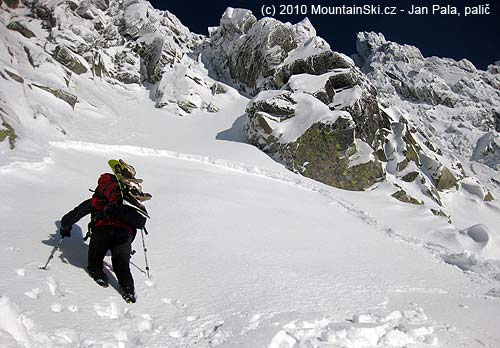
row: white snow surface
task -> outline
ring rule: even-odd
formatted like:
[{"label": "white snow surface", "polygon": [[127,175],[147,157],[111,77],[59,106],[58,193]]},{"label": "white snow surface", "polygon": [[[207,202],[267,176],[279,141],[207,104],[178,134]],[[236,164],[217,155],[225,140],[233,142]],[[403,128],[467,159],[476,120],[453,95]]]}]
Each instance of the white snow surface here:
[{"label": "white snow surface", "polygon": [[[158,110],[141,90],[108,89],[97,83],[100,93],[110,93],[96,105],[102,110],[110,99],[117,113],[97,117],[97,125],[113,124],[113,134],[100,134],[98,128],[74,130],[69,136],[53,138],[46,146],[42,158],[28,157],[0,167],[0,190],[3,197],[13,197],[0,208],[2,243],[0,344],[7,347],[307,347],[322,341],[338,347],[400,347],[413,344],[417,347],[483,347],[480,341],[493,347],[498,343],[498,267],[494,260],[475,256],[491,244],[498,257],[497,232],[498,210],[485,217],[463,213],[467,228],[481,222],[486,226],[457,231],[423,209],[413,208],[391,199],[383,187],[372,192],[356,193],[334,189],[287,171],[253,147],[242,143],[243,124],[238,122],[247,100],[241,97],[228,98],[221,114],[201,113],[183,119]],[[132,270],[137,283],[138,303],[125,304],[113,286],[107,289],[100,288],[85,274],[87,244],[82,241],[87,219],[78,224],[46,270],[39,270],[57,241],[57,223],[61,216],[89,194],[101,172],[107,171],[106,160],[117,156],[135,165],[153,199],[147,203],[151,215],[146,240],[152,279],[146,279],[140,237],[136,238]],[[460,238],[469,244],[471,252],[460,246]],[[131,133],[130,124],[141,125]],[[481,277],[473,270],[480,268]]]},{"label": "white snow surface", "polygon": [[[297,92],[292,94],[297,103],[295,110],[295,116],[279,123],[273,128],[273,134],[278,138],[281,143],[286,144],[296,140],[309,128],[314,124],[319,122],[320,123],[333,124],[340,116],[351,117],[349,113],[342,111],[334,110],[330,110],[327,105],[320,103],[311,95],[301,92]],[[266,91],[261,93],[267,94],[269,92]],[[260,94],[255,98],[259,99]]]},{"label": "white snow surface", "polygon": [[[326,41],[321,38],[317,36],[313,36],[317,32],[308,31],[306,32],[313,37],[305,37],[306,41],[302,43],[296,48],[289,52],[286,59],[284,60],[284,64],[287,64],[299,59],[304,59],[309,57],[329,50],[331,48]],[[297,27],[301,28],[300,24],[304,23],[302,22],[297,25]]]},{"label": "white snow surface", "polygon": [[[473,180],[464,181],[458,193],[441,194],[453,217],[452,224],[421,206],[405,204],[389,196],[394,192],[392,184],[386,181],[366,192],[343,192],[290,172],[259,150],[245,142],[243,113],[249,100],[225,85],[227,93],[207,96],[221,109],[217,113],[198,108],[185,118],[156,107],[149,88],[139,85],[111,84],[103,80],[73,75],[67,87],[63,68],[50,62],[30,41],[0,25],[0,33],[16,58],[1,50],[0,59],[7,69],[24,77],[24,83],[0,77],[1,108],[18,135],[15,150],[10,150],[7,142],[0,143],[0,194],[5,203],[0,206],[0,251],[0,347],[19,348],[244,347],[296,348],[303,347],[438,347],[463,348],[500,347],[500,208],[496,202],[483,202],[485,191]],[[147,255],[152,277],[147,279],[140,235],[135,239],[132,266],[138,298],[137,304],[126,304],[117,292],[118,285],[110,269],[110,257],[106,256],[106,270],[112,282],[107,290],[96,285],[85,272],[88,244],[82,240],[89,219],[84,219],[72,230],[72,237],[64,240],[47,270],[40,269],[59,240],[57,228],[61,216],[90,195],[100,174],[109,170],[106,163],[109,158],[122,158],[135,166],[146,190],[154,195],[146,204],[152,218],[148,222]],[[281,124],[283,136],[293,139],[296,129],[318,121],[333,122],[339,115],[308,101],[311,96],[298,93],[296,124],[288,129],[286,120]],[[209,84],[213,82],[192,59],[188,70],[176,64],[171,72],[183,75],[171,83],[162,80],[163,100],[178,100],[175,92],[188,92],[195,86],[183,80],[187,72]],[[69,90],[80,98],[74,108],[46,91],[27,86],[33,83]],[[29,45],[41,65],[33,70],[21,45]],[[363,162],[372,156],[366,144],[358,143],[362,156],[350,160]],[[151,7],[140,5],[140,12]],[[391,141],[396,149],[399,139]]]},{"label": "white snow surface", "polygon": [[287,86],[290,90],[295,91],[299,90],[307,93],[312,94],[324,88],[326,83],[330,77],[340,74],[349,72],[349,69],[338,69],[335,71],[331,72],[320,75],[300,74],[295,75],[291,76],[287,83]]}]

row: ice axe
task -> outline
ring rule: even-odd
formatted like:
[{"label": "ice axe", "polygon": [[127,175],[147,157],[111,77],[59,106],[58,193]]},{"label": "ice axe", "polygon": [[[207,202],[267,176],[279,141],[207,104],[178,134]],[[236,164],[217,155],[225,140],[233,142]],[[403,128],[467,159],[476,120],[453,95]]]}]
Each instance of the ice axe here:
[{"label": "ice axe", "polygon": [[44,266],[39,266],[39,269],[48,270],[47,266],[53,258],[55,253],[60,247],[64,239],[64,237],[61,237],[61,238],[57,244],[56,244],[52,250],[52,251],[47,261]]}]

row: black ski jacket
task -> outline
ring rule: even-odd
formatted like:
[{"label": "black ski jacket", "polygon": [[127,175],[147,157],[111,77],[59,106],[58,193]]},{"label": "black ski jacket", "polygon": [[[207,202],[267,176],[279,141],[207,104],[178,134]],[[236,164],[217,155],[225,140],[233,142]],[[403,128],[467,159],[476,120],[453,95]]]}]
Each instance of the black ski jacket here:
[{"label": "black ski jacket", "polygon": [[104,214],[97,211],[92,208],[91,199],[87,199],[79,204],[79,205],[69,212],[64,215],[61,220],[61,228],[65,229],[69,229],[76,223],[88,214],[92,214],[91,219],[91,223],[92,225],[100,219],[104,219],[108,217],[111,217],[121,221],[130,227],[130,231],[135,237],[136,229],[144,228],[147,219],[141,215],[132,207],[125,205],[121,205],[117,207],[112,205],[106,211]]},{"label": "black ski jacket", "polygon": [[79,205],[69,212],[64,215],[61,220],[61,229],[71,229],[72,225],[76,223],[81,219],[92,212],[91,205],[91,199],[87,199],[79,204]]}]

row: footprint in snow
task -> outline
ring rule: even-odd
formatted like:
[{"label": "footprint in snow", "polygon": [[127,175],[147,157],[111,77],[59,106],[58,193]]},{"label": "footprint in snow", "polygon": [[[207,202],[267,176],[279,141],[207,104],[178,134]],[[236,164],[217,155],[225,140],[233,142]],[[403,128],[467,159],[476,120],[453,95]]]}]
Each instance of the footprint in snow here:
[{"label": "footprint in snow", "polygon": [[117,319],[121,317],[125,312],[124,310],[123,313],[120,307],[117,303],[112,302],[108,305],[106,305],[94,304],[94,309],[97,315],[101,317],[106,317],[110,319]]},{"label": "footprint in snow", "polygon": [[262,315],[258,313],[254,315],[253,316],[248,323],[250,324],[241,330],[241,334],[244,334],[249,331],[256,330],[260,325],[260,320],[262,316]]},{"label": "footprint in snow", "polygon": [[113,319],[125,318],[126,319],[134,319],[137,315],[131,311],[127,307],[123,307],[115,301],[114,303],[114,298],[110,298],[106,304],[97,303],[93,305],[95,311],[98,316]]},{"label": "footprint in snow", "polygon": [[58,303],[55,303],[51,305],[51,310],[56,313],[58,313],[62,312],[62,305]]},{"label": "footprint in snow", "polygon": [[421,308],[415,306],[412,310],[394,311],[384,316],[371,313],[354,314],[352,319],[342,322],[335,322],[325,319],[305,322],[293,321],[285,325],[273,338],[269,346],[271,347],[290,348],[297,347],[297,341],[306,346],[316,346],[319,341],[325,346],[340,346],[350,348],[359,347],[361,342],[366,346],[375,348],[413,346],[416,342],[419,347],[437,347],[438,339],[434,328]]},{"label": "footprint in snow", "polygon": [[143,314],[142,317],[142,319],[138,321],[137,327],[138,331],[142,332],[147,331],[152,331],[153,329],[153,318],[148,314]]},{"label": "footprint in snow", "polygon": [[26,270],[22,268],[16,270],[16,274],[21,277],[24,277],[26,274]]},{"label": "footprint in snow", "polygon": [[41,292],[40,288],[35,288],[28,292],[25,292],[25,295],[33,299],[38,299],[39,297],[40,292]]},{"label": "footprint in snow", "polygon": [[79,334],[76,332],[72,330],[68,329],[58,329],[51,338],[53,344],[62,345],[66,345],[79,342]]},{"label": "footprint in snow", "polygon": [[167,304],[171,305],[179,309],[180,308],[184,308],[188,306],[185,304],[179,303],[179,301],[178,299],[162,298],[162,302],[166,303]]},{"label": "footprint in snow", "polygon": [[150,287],[156,287],[157,283],[153,280],[149,279],[145,281],[145,284],[149,286]]},{"label": "footprint in snow", "polygon": [[192,316],[188,316],[186,319],[186,321],[191,322],[195,321],[195,320],[199,319],[199,316],[193,315]]},{"label": "footprint in snow", "polygon": [[58,282],[53,279],[52,277],[48,277],[46,283],[52,296],[57,297],[59,297],[64,296],[65,292],[62,289]]},{"label": "footprint in snow", "polygon": [[187,336],[187,332],[185,330],[179,329],[174,329],[169,332],[169,336],[173,338],[179,339],[180,338],[185,337]]},{"label": "footprint in snow", "polygon": [[[139,334],[132,334],[124,330],[120,330],[120,331],[115,332],[114,336],[118,341],[118,348],[125,347],[138,347],[143,346],[143,343]],[[117,345],[112,345],[113,348]]]}]

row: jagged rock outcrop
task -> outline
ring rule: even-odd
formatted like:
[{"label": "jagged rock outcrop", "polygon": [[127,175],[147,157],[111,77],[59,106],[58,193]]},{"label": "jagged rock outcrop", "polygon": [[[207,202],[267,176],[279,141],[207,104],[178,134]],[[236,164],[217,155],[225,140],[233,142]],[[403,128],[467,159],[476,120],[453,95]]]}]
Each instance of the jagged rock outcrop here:
[{"label": "jagged rock outcrop", "polygon": [[53,56],[56,60],[73,72],[80,75],[85,73],[88,71],[87,66],[84,59],[79,56],[63,45],[58,45],[54,51]]},{"label": "jagged rock outcrop", "polygon": [[381,147],[382,139],[378,130],[386,124],[386,120],[378,105],[376,90],[357,68],[349,57],[331,50],[326,42],[317,36],[315,30],[307,19],[294,25],[267,18],[257,21],[250,11],[238,9],[228,9],[223,15],[220,26],[211,32],[211,47],[215,55],[214,59],[219,69],[218,73],[251,93],[260,93],[248,104],[246,132],[248,140],[271,155],[279,157],[290,169],[333,186],[353,190],[362,190],[383,179],[385,175],[380,161],[372,154],[375,146]]},{"label": "jagged rock outcrop", "polygon": [[[396,196],[409,203],[423,202],[426,197],[441,207],[443,203],[439,192],[459,188],[459,181],[467,175],[459,157],[448,155],[428,131],[433,123],[427,121],[427,127],[414,123],[411,114],[401,106],[401,100],[408,100],[423,108],[454,108],[465,106],[471,108],[479,102],[485,106],[473,122],[485,129],[495,129],[498,105],[498,80],[490,74],[478,71],[467,59],[456,62],[450,59],[425,58],[416,47],[387,42],[382,35],[371,33],[359,33],[357,44],[358,54],[353,57],[362,72],[348,56],[330,50],[329,46],[318,36],[308,20],[294,25],[268,18],[257,21],[250,11],[238,9],[227,9],[222,18],[220,26],[211,30],[209,58],[218,74],[228,82],[256,96],[248,106],[246,131],[249,142],[278,158],[293,170],[337,187],[361,190],[384,178],[386,172],[400,183]],[[476,152],[483,162],[495,163],[496,135],[482,141],[482,149]],[[417,186],[422,195],[415,198],[400,194],[412,186]],[[344,111],[343,117],[327,116],[316,103],[321,103],[331,112]],[[338,141],[337,136],[348,130],[352,136]],[[443,130],[448,134],[456,131],[455,127]],[[363,159],[362,163],[352,164],[354,158]],[[350,128],[341,122],[349,118]],[[487,115],[486,124],[478,119]],[[292,137],[289,130],[298,127]],[[386,96],[399,96],[397,101]],[[315,116],[302,117],[304,112]]]},{"label": "jagged rock outcrop", "polygon": [[498,61],[493,64],[490,64],[488,67],[488,71],[493,74],[500,74],[500,61]]},{"label": "jagged rock outcrop", "polygon": [[[250,10],[228,8],[222,16],[219,27],[211,28],[210,35],[210,49],[205,50],[205,53],[211,61],[214,68],[220,76],[253,94],[259,91],[272,88],[279,88],[283,83],[277,81],[280,74],[286,74],[285,70],[278,74],[278,69],[300,58],[300,53],[304,53],[304,57],[312,55],[313,52],[318,53],[329,50],[329,45],[316,35],[315,29],[307,19],[297,24],[284,23],[272,18],[264,18],[258,21]],[[293,49],[297,55],[294,59],[290,59],[290,53]],[[329,58],[325,57],[325,62]]]},{"label": "jagged rock outcrop", "polygon": [[36,87],[50,93],[56,97],[62,100],[68,104],[74,109],[75,106],[78,101],[78,97],[74,95],[63,90],[50,88],[48,87],[35,84],[32,84],[32,86]]},{"label": "jagged rock outcrop", "polygon": [[15,141],[17,137],[17,136],[12,126],[5,121],[3,117],[1,117],[1,121],[0,136],[0,142],[2,142],[7,139],[9,144],[10,149],[14,149],[15,147]]},{"label": "jagged rock outcrop", "polygon": [[478,173],[477,163],[484,165],[480,171],[488,174],[494,189],[500,167],[500,137],[498,133],[498,115],[500,115],[500,75],[496,74],[496,65],[490,65],[487,71],[478,70],[472,63],[465,59],[458,61],[452,59],[433,57],[425,58],[416,47],[394,43],[386,40],[382,34],[370,33],[359,33],[357,39],[357,54],[354,59],[374,84],[387,105],[398,105],[397,115],[393,115],[394,121],[401,117],[405,119],[407,129],[414,139],[406,144],[412,144],[417,156],[417,165],[438,190],[452,189],[459,186],[460,180],[467,176]]},{"label": "jagged rock outcrop", "polygon": [[[33,38],[40,27],[46,30],[39,39],[39,47],[43,47],[44,54],[48,54],[67,69],[68,73],[80,75],[90,74],[112,84],[120,83],[131,84],[147,84],[153,91],[150,96],[160,98],[154,102],[159,107],[169,106],[169,110],[184,115],[198,108],[204,108],[215,113],[219,108],[210,87],[216,82],[204,74],[203,79],[192,79],[201,64],[193,51],[207,38],[191,33],[171,12],[155,10],[148,2],[140,0],[89,0],[51,1],[39,0],[26,2],[24,14],[31,19],[27,21],[17,20],[24,17],[12,13],[13,20],[7,22],[9,29],[18,31],[27,38]],[[186,81],[174,83],[185,88],[176,89],[175,96],[163,97],[170,92],[160,90],[168,84],[160,83],[164,74]],[[44,57],[40,62],[41,56],[33,46],[26,44],[25,49],[30,58],[30,63],[35,69],[51,58]],[[182,76],[175,72],[178,64],[189,66],[189,72]],[[196,84],[196,88],[191,88],[192,83]],[[206,83],[198,83],[204,79]]]},{"label": "jagged rock outcrop", "polygon": [[11,108],[7,105],[6,101],[0,98],[0,147],[2,143],[8,143],[8,147],[12,150],[14,149],[16,144],[16,140],[18,136],[15,131],[14,126],[18,123],[15,114]]},{"label": "jagged rock outcrop", "polygon": [[10,22],[7,26],[8,29],[19,32],[22,35],[27,38],[30,38],[35,37],[35,34],[25,26],[21,23],[17,21],[12,21],[14,22]]}]

